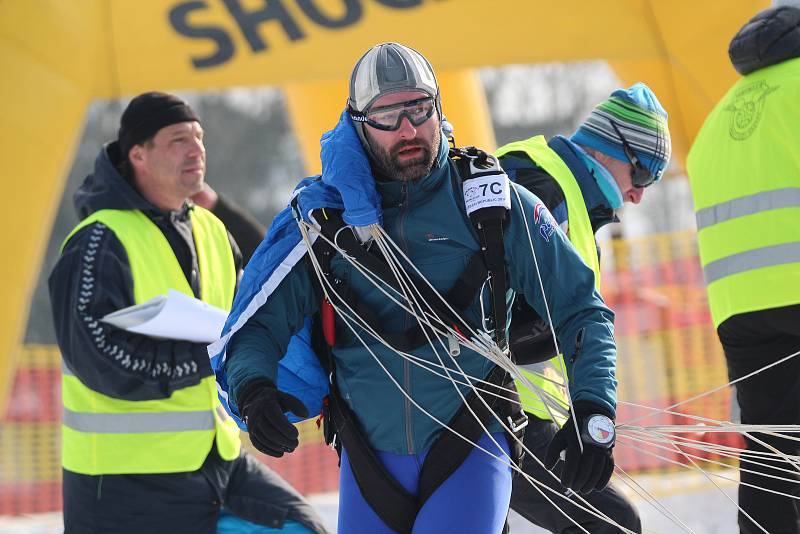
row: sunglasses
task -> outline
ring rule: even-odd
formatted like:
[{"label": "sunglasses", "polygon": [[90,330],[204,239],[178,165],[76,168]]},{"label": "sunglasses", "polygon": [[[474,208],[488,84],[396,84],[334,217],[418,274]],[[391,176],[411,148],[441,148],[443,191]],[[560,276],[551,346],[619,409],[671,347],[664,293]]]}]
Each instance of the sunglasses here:
[{"label": "sunglasses", "polygon": [[651,185],[656,181],[656,177],[644,166],[635,154],[632,148],[628,143],[616,125],[614,121],[609,121],[622,142],[624,153],[632,166],[631,175],[631,181],[633,186],[637,188],[645,188]]},{"label": "sunglasses", "polygon": [[364,112],[358,112],[350,108],[349,112],[352,120],[365,123],[379,130],[392,131],[399,129],[403,118],[407,118],[412,125],[416,127],[422,124],[432,116],[435,108],[433,97],[422,98],[382,107],[371,109]]}]

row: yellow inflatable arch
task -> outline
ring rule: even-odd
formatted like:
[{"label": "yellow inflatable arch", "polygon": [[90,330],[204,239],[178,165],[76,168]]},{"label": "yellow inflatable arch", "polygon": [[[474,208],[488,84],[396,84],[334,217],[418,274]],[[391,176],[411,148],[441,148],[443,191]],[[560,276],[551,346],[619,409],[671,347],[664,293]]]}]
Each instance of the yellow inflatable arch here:
[{"label": "yellow inflatable arch", "polygon": [[311,172],[315,170],[319,134],[332,125],[347,96],[345,78],[357,58],[372,44],[393,39],[423,51],[441,75],[446,113],[458,127],[460,143],[492,147],[493,139],[482,94],[470,69],[481,66],[606,58],[625,83],[642,80],[652,86],[669,112],[675,155],[680,163],[708,110],[737,77],[727,59],[727,43],[735,31],[768,2],[751,0],[579,0],[565,3],[537,0],[0,0],[0,158],[5,199],[0,221],[2,225],[0,273],[0,408],[13,368],[14,354],[19,348],[30,297],[86,109],[92,99],[131,95],[148,90],[215,90],[232,86],[282,85],[287,91],[290,113]]}]

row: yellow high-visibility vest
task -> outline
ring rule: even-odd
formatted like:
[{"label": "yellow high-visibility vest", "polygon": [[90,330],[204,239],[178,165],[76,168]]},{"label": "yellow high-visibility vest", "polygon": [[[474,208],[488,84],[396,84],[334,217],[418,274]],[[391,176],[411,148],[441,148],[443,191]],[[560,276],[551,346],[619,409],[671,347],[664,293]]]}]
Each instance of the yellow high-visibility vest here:
[{"label": "yellow high-visibility vest", "polygon": [[[568,213],[568,237],[583,260],[595,273],[595,287],[600,288],[600,277],[599,260],[595,240],[584,199],[580,187],[571,171],[555,151],[549,147],[544,136],[536,136],[525,140],[513,142],[498,149],[494,154],[499,157],[512,152],[522,152],[557,181],[564,194]],[[555,402],[567,408],[568,404],[565,386],[558,385],[566,375],[566,370],[562,355],[559,355],[546,362],[531,365],[533,372],[522,370],[523,374],[538,388],[542,390],[541,394],[531,390],[519,381],[516,382],[524,410],[540,419],[550,420],[559,412],[554,412],[547,408],[544,396],[549,404]]]},{"label": "yellow high-visibility vest", "polygon": [[[214,375],[202,379],[198,384],[176,390],[166,399],[138,401],[123,400],[102,394],[86,386],[62,363],[62,395],[63,403],[62,438],[62,465],[66,470],[89,475],[189,472],[200,468],[215,442],[220,456],[227,461],[238,457],[241,445],[238,428],[219,402]],[[171,289],[193,296],[193,292],[169,243],[159,228],[139,210],[101,210],[82,221],[70,234],[64,244],[80,229],[97,221],[108,227],[121,242],[127,254],[131,270],[135,304],[142,303]],[[230,311],[236,282],[236,275],[233,255],[224,224],[208,211],[196,206],[191,215],[199,271],[202,301]],[[121,362],[128,361],[134,374],[147,363],[136,359],[136,354],[125,354],[108,340],[109,357]],[[180,374],[185,371],[177,365],[175,369],[147,369],[152,373]],[[91,261],[86,261],[87,277],[102,276]],[[87,316],[86,320],[91,323],[99,319]],[[90,243],[88,255],[95,250]]]},{"label": "yellow high-visibility vest", "polygon": [[689,153],[687,163],[697,221],[699,250],[713,322],[716,327],[733,315],[800,303],[800,127],[800,59],[793,59],[754,72],[740,79],[728,92],[708,116]]}]

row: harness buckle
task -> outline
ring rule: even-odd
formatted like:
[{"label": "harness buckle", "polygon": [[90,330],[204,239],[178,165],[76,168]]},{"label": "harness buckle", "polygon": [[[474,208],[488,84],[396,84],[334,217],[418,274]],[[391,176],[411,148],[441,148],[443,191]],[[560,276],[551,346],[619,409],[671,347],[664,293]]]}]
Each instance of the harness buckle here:
[{"label": "harness buckle", "polygon": [[529,419],[525,412],[521,411],[519,417],[515,420],[511,415],[507,416],[507,421],[509,425],[510,430],[515,434],[527,427],[529,423]]}]

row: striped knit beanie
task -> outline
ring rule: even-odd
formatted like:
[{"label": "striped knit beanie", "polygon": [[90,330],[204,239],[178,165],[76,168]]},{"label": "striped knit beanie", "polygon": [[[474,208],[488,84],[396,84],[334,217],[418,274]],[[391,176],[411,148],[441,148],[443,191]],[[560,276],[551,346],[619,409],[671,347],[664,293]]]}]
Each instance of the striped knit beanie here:
[{"label": "striped knit beanie", "polygon": [[625,162],[629,161],[624,152],[622,141],[614,128],[613,123],[644,166],[659,180],[669,163],[671,152],[671,141],[667,123],[667,114],[650,88],[646,84],[639,82],[627,89],[617,89],[604,101],[594,108],[588,117],[578,128],[571,138],[574,143],[591,148],[614,158]]}]

